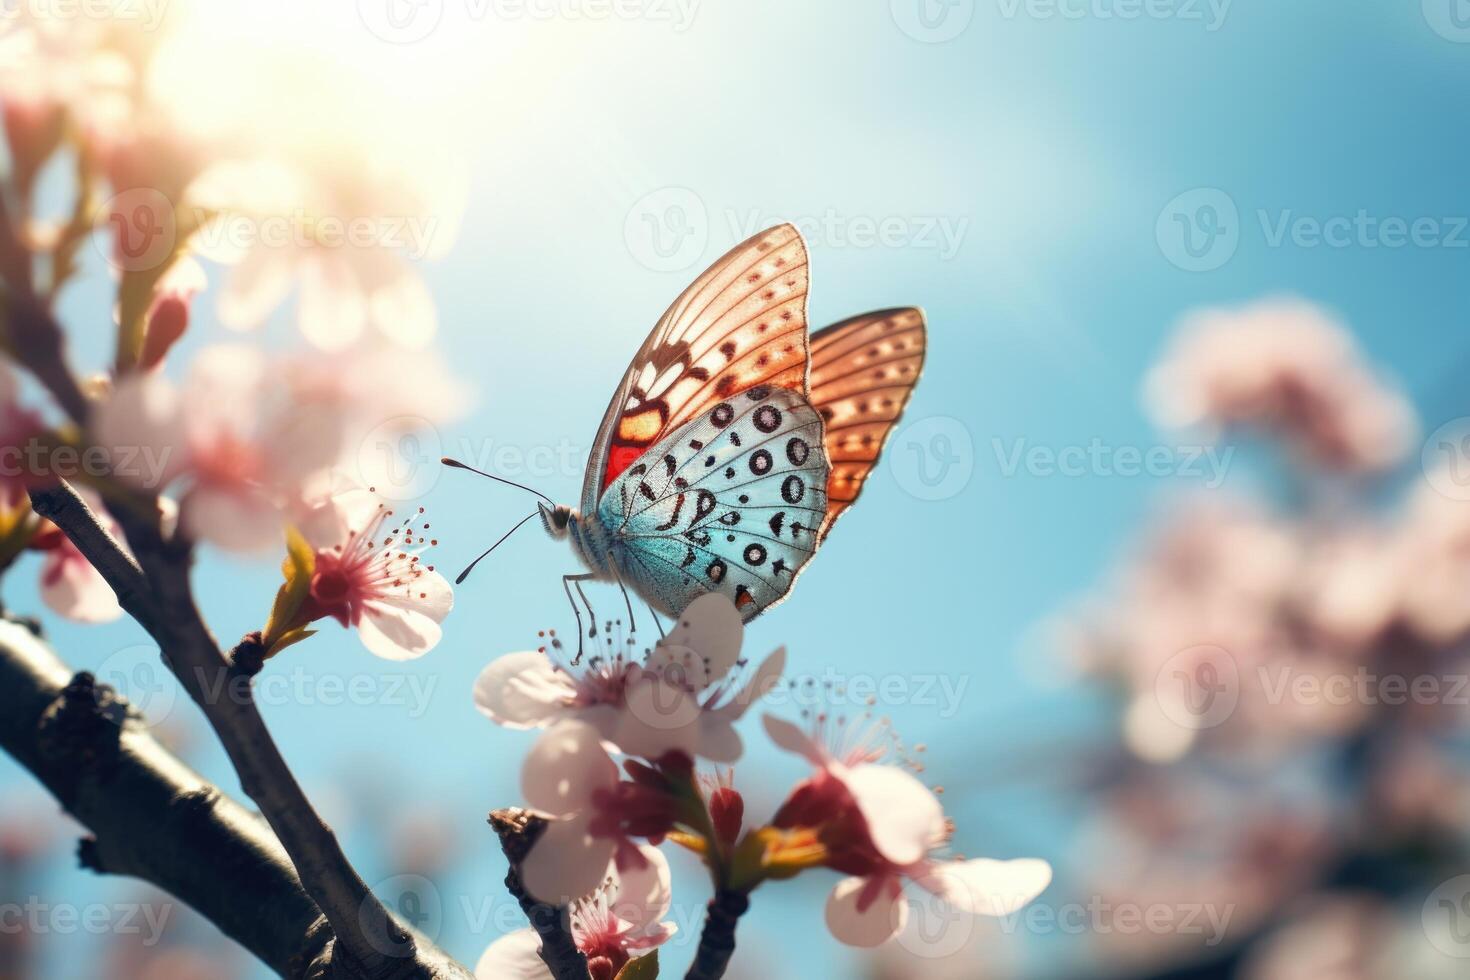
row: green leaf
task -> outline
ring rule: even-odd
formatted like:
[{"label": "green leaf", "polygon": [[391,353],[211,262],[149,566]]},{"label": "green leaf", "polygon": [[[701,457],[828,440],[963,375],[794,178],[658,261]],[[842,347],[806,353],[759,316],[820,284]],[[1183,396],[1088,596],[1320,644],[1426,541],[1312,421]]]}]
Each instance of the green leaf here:
[{"label": "green leaf", "polygon": [[172,213],[174,240],[168,254],[155,265],[135,270],[125,270],[122,274],[118,292],[118,334],[116,358],[118,373],[124,373],[134,368],[141,358],[146,340],[148,315],[158,283],[187,251],[192,237],[213,215],[198,209],[175,209]]},{"label": "green leaf", "polygon": [[303,625],[294,622],[309,592],[315,568],[315,550],[293,526],[287,529],[287,554],[281,566],[285,581],[278,591],[262,639],[268,657],[277,651],[310,635],[310,631],[290,639],[289,643],[282,643],[293,634],[301,633]]},{"label": "green leaf", "polygon": [[654,950],[647,954],[630,960],[617,975],[616,980],[655,980],[659,974],[658,949]]}]

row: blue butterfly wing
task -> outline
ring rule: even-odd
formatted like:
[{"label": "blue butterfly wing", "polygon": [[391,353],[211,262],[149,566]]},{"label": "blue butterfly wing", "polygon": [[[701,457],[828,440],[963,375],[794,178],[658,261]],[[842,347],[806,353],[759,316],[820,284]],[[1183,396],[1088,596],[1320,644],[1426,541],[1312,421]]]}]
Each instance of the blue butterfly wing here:
[{"label": "blue butterfly wing", "polygon": [[815,552],[826,511],[829,465],[823,443],[823,423],[816,409],[797,391],[762,384],[716,404],[645,451],[636,462],[612,482],[599,501],[597,517],[610,536],[617,565],[639,592],[670,615],[677,615],[694,599],[710,591],[727,594],[747,621],[782,600]]}]

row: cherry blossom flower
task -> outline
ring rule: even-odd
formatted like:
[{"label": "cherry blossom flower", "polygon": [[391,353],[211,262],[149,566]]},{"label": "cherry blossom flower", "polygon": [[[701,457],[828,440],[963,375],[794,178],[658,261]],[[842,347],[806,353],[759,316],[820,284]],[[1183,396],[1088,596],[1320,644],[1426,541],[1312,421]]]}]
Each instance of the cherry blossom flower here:
[{"label": "cherry blossom flower", "polygon": [[[123,611],[112,589],[97,570],[61,530],[49,522],[44,522],[28,547],[44,554],[40,585],[41,598],[52,611],[72,621],[89,624],[99,624],[113,621],[121,617]],[[113,519],[92,499],[91,504],[106,528],[117,540],[122,541],[121,530]]]},{"label": "cherry blossom flower", "polygon": [[133,460],[136,466],[115,475],[152,491],[179,481],[187,485],[180,504],[181,529],[192,538],[237,551],[263,550],[279,544],[285,508],[302,500],[309,482],[336,462],[342,451],[342,407],[328,402],[310,402],[295,398],[262,353],[255,350],[221,346],[204,351],[193,361],[185,383],[178,388],[156,371],[120,379],[110,397],[98,409],[95,425],[96,443],[111,450],[115,460]]},{"label": "cherry blossom flower", "polygon": [[813,828],[828,853],[827,865],[849,875],[833,889],[827,904],[826,921],[833,935],[846,945],[876,947],[896,935],[907,921],[908,907],[902,890],[905,880],[934,895],[954,909],[976,915],[1005,916],[1025,906],[1051,883],[1051,867],[1043,860],[942,859],[936,853],[948,843],[951,831],[936,795],[906,769],[876,761],[884,754],[878,743],[862,735],[832,750],[819,737],[783,720],[766,715],[765,728],[777,745],[808,760],[817,771],[795,790],[778,812],[773,825],[783,829]]},{"label": "cherry blossom flower", "polygon": [[[612,980],[630,960],[644,954],[667,941],[678,929],[673,923],[663,921],[671,906],[672,892],[668,862],[658,848],[641,844],[638,849],[643,861],[624,870],[610,869],[605,881],[589,896],[574,902],[569,911],[571,931],[578,948],[587,956],[591,980]],[[476,967],[476,980],[550,980],[551,974],[539,955],[540,939],[532,928],[523,928],[499,938],[486,950]]]},{"label": "cherry blossom flower", "polygon": [[649,653],[643,664],[635,664],[619,651],[592,658],[582,671],[560,662],[545,651],[514,653],[493,661],[481,674],[475,685],[475,702],[480,711],[500,725],[522,729],[541,728],[573,717],[595,727],[602,739],[627,754],[653,759],[672,751],[721,763],[736,762],[744,747],[733,725],[778,682],[786,660],[784,648],[769,654],[745,685],[735,686],[744,626],[730,599],[710,593],[692,602],[672,629]]},{"label": "cherry blossom flower", "polygon": [[1410,404],[1365,365],[1349,334],[1319,309],[1299,301],[1267,301],[1238,311],[1210,310],[1191,316],[1168,354],[1150,375],[1146,393],[1157,418],[1167,426],[1250,424],[1279,432],[1319,463],[1346,472],[1380,471],[1397,462],[1412,443],[1417,425]]},{"label": "cherry blossom flower", "polygon": [[345,627],[356,629],[366,649],[380,657],[392,660],[414,659],[430,651],[441,640],[441,623],[453,607],[453,589],[444,577],[420,559],[433,540],[425,537],[428,526],[419,507],[389,530],[395,512],[370,491],[358,488],[339,491],[311,508],[300,522],[300,530],[316,554],[310,590],[299,617],[302,624],[330,616]]},{"label": "cherry blossom flower", "polygon": [[686,757],[672,756],[655,767],[629,763],[633,781],[620,781],[618,768],[604,748],[598,730],[584,722],[568,718],[551,728],[532,748],[521,771],[522,791],[528,805],[551,820],[521,865],[521,875],[528,892],[546,902],[561,903],[589,895],[603,880],[611,863],[621,871],[642,866],[644,859],[633,837],[661,839],[674,825],[678,805],[661,770],[692,780],[692,765]]}]

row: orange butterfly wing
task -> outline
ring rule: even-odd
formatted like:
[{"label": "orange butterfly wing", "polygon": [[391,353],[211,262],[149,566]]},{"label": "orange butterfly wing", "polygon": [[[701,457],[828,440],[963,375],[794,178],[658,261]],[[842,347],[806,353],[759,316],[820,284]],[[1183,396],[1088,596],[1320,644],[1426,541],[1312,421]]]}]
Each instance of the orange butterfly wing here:
[{"label": "orange butterfly wing", "polygon": [[839,516],[857,499],[886,442],[906,406],[922,370],[926,348],[926,324],[922,309],[898,308],[864,314],[823,329],[812,336],[810,346],[810,400],[825,422],[824,442],[831,465],[827,510],[820,535],[824,539]]},{"label": "orange butterfly wing", "polygon": [[785,224],[763,231],[732,249],[695,280],[668,309],[633,359],[603,418],[584,480],[581,509],[592,513],[603,490],[649,447],[714,404],[762,383],[806,393],[808,344],[807,303],[809,273],[807,248],[795,226]]}]

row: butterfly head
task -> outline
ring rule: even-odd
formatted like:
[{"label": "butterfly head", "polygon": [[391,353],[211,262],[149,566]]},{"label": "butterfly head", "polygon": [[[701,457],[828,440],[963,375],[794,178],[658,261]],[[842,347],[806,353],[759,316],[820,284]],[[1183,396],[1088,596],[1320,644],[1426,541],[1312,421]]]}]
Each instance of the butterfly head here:
[{"label": "butterfly head", "polygon": [[554,538],[561,538],[567,535],[572,516],[572,509],[564,505],[550,507],[545,504],[538,504],[541,519],[544,527],[548,534]]}]

